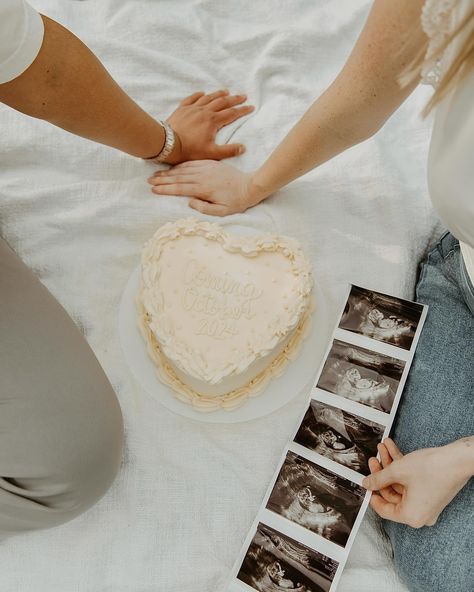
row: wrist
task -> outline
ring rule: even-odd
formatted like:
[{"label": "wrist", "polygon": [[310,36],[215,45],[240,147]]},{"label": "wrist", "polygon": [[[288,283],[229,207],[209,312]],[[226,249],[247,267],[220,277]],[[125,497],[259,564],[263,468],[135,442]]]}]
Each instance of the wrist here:
[{"label": "wrist", "polygon": [[157,135],[159,140],[160,150],[152,156],[145,157],[146,160],[159,164],[176,164],[182,161],[182,143],[180,138],[176,131],[172,128],[168,122],[162,121],[156,121],[159,127],[159,131]]},{"label": "wrist", "polygon": [[173,128],[174,136],[174,145],[172,150],[168,156],[162,163],[174,165],[184,161],[183,157],[182,142],[180,137],[178,133]]},{"label": "wrist", "polygon": [[447,459],[450,464],[454,464],[458,473],[460,478],[467,480],[474,476],[474,436],[470,436],[456,441],[449,444],[444,447],[447,454]]},{"label": "wrist", "polygon": [[269,196],[273,192],[266,188],[263,184],[261,184],[258,178],[258,170],[254,172],[249,174],[248,187],[248,206],[251,207],[258,204]]}]

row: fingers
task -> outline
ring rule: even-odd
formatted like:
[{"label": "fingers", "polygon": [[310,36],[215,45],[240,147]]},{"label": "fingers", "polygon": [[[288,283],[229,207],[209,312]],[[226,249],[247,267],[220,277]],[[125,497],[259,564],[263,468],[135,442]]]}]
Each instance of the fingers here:
[{"label": "fingers", "polygon": [[[390,454],[389,450],[386,445],[388,441],[387,439],[377,447],[381,457],[381,461],[383,468],[387,467],[395,460],[399,460],[404,457],[400,452],[396,446],[395,447],[396,450],[392,449],[393,454]],[[397,494],[402,495],[404,491],[403,485],[398,484],[394,483],[392,486],[393,489]],[[394,444],[392,440],[389,441]]]},{"label": "fingers", "polygon": [[393,465],[390,466],[372,474],[367,477],[365,477],[362,484],[366,489],[374,491],[378,491],[385,488],[390,486],[396,482],[394,475]]},{"label": "fingers", "polygon": [[204,96],[205,93],[201,91],[198,91],[187,97],[182,100],[180,104],[181,106],[185,106],[194,104],[197,100]]},{"label": "fingers", "polygon": [[152,186],[152,192],[159,195],[164,195],[171,196],[169,195],[180,196],[197,196],[201,195],[202,189],[200,185],[196,183],[175,183],[159,185]]},{"label": "fingers", "polygon": [[208,108],[216,112],[219,112],[226,109],[234,107],[246,101],[248,95],[242,94],[237,95],[228,95],[219,97],[214,99],[207,104]]},{"label": "fingers", "polygon": [[393,459],[396,460],[403,458],[403,455],[395,443],[391,438],[386,438],[383,443]]},{"label": "fingers", "polygon": [[245,152],[245,146],[241,144],[226,144],[222,145],[215,145],[212,150],[212,157],[216,160],[220,160],[240,155]]},{"label": "fingers", "polygon": [[220,204],[212,203],[198,199],[191,199],[188,203],[189,207],[203,214],[215,216],[224,216],[229,213],[226,207]]},{"label": "fingers", "polygon": [[201,106],[207,105],[209,103],[215,99],[222,97],[227,96],[229,93],[228,89],[221,89],[212,93],[201,96],[196,102],[195,104]]},{"label": "fingers", "polygon": [[147,179],[148,183],[153,186],[164,185],[186,184],[195,183],[196,181],[196,175],[189,171],[183,171],[179,175],[175,173],[171,170],[168,174],[157,174]]},{"label": "fingers", "polygon": [[[387,501],[391,503],[399,503],[402,497],[399,493],[393,486],[383,488],[378,493]],[[376,473],[382,470],[382,466],[379,461],[375,458],[371,458],[369,461],[369,467],[372,473]]]},{"label": "fingers", "polygon": [[375,457],[371,457],[368,462],[371,473],[372,474],[379,472],[383,469],[383,468],[379,461]]},{"label": "fingers", "polygon": [[165,173],[170,173],[171,171],[175,171],[180,173],[185,171],[189,171],[193,169],[197,170],[207,168],[210,164],[214,164],[217,162],[214,160],[193,160],[191,161],[186,161],[173,166],[172,168],[165,171],[161,170],[157,170],[152,176],[158,176]]},{"label": "fingers", "polygon": [[370,501],[370,505],[373,510],[381,517],[385,519],[390,520],[397,522],[400,522],[400,505],[392,503],[384,499],[381,495],[377,493],[373,493]]},{"label": "fingers", "polygon": [[378,444],[377,448],[380,455],[381,461],[381,463],[383,467],[384,468],[388,467],[392,462],[392,458],[388,450],[384,444]]},{"label": "fingers", "polygon": [[413,513],[408,512],[406,508],[404,508],[402,503],[391,503],[385,500],[382,496],[377,493],[373,493],[370,501],[370,505],[377,514],[384,519],[405,524],[413,528],[419,529],[425,526],[432,526],[437,523],[437,518],[425,520],[418,514],[413,517]]},{"label": "fingers", "polygon": [[216,120],[219,129],[254,111],[254,106],[248,105],[250,106],[246,106],[238,108],[234,107],[222,110],[216,114]]}]

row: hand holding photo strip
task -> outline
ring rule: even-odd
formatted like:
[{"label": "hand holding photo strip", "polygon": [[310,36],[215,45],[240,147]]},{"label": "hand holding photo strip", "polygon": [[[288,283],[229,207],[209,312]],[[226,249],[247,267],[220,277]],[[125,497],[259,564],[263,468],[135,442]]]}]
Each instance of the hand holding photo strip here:
[{"label": "hand holding photo strip", "polygon": [[335,592],[354,540],[368,506],[371,493],[361,486],[363,478],[369,473],[368,459],[377,455],[377,444],[389,435],[427,312],[426,306],[351,285],[344,307],[311,391],[309,403],[300,419],[294,436],[286,447],[272,481],[228,581],[226,592],[250,591],[265,592]]}]

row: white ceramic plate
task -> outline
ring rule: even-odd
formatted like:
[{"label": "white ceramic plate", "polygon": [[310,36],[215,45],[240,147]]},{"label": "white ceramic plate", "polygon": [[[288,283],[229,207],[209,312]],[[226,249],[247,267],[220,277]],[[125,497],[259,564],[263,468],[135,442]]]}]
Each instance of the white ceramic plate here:
[{"label": "white ceramic plate", "polygon": [[286,404],[306,389],[308,393],[325,352],[331,329],[327,303],[321,290],[315,287],[316,308],[313,314],[311,331],[303,343],[298,358],[290,363],[282,376],[271,380],[267,388],[254,398],[250,398],[239,408],[228,411],[222,410],[205,413],[194,410],[191,406],[179,401],[173,394],[172,390],[158,379],[152,362],[148,355],[145,343],[138,328],[135,298],[138,291],[140,278],[140,264],[132,274],[123,293],[119,311],[119,331],[122,348],[130,369],[143,388],[160,403],[170,410],[178,414],[198,421],[214,423],[236,423],[256,419],[272,413]]}]

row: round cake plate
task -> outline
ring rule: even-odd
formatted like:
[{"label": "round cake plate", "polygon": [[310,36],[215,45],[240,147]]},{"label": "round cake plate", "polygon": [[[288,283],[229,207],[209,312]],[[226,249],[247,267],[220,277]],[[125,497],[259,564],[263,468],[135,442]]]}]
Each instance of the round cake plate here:
[{"label": "round cake plate", "polygon": [[119,312],[119,329],[120,339],[125,358],[134,376],[144,389],[155,399],[171,411],[178,414],[197,421],[212,423],[237,423],[253,420],[267,415],[281,408],[305,390],[309,391],[326,349],[331,329],[327,303],[321,290],[315,288],[316,309],[313,313],[310,333],[302,343],[298,357],[289,363],[284,373],[279,377],[271,380],[266,389],[258,395],[249,399],[239,408],[227,411],[201,412],[177,399],[170,388],[158,379],[154,365],[147,352],[146,345],[139,329],[135,300],[140,281],[140,264],[132,274],[123,292]]}]

